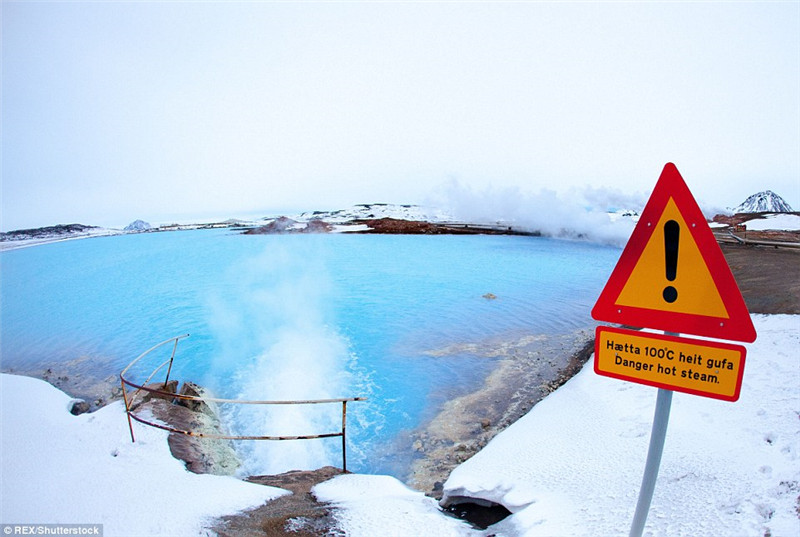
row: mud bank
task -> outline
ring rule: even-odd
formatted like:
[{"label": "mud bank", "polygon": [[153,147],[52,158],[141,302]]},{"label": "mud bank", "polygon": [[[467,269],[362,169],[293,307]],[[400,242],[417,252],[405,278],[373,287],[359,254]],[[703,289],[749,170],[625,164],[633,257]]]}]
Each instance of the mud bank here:
[{"label": "mud bank", "polygon": [[480,356],[497,359],[497,365],[478,390],[446,402],[439,413],[430,422],[409,434],[408,443],[416,455],[406,480],[409,485],[436,498],[440,498],[443,484],[453,469],[479,451],[495,436],[528,412],[532,407],[574,375],[590,357],[593,350],[593,328],[588,328],[561,335],[534,335],[522,336],[514,340],[482,345],[457,345],[429,351],[430,356],[445,359],[449,356],[467,351]]}]

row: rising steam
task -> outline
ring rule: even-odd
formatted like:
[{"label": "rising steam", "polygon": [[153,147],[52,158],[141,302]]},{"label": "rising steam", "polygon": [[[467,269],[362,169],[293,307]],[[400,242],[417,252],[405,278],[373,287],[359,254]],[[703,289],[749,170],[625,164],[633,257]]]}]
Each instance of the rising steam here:
[{"label": "rising steam", "polygon": [[[278,242],[271,242],[268,250],[235,266],[227,283],[230,292],[217,294],[211,302],[211,325],[219,350],[216,363],[236,361],[240,372],[223,390],[242,400],[300,400],[343,397],[347,383],[348,345],[331,325],[326,300],[330,291],[329,279],[312,248],[305,252],[295,244],[284,247]],[[226,420],[237,435],[303,435],[337,432],[341,425],[341,405],[235,405]],[[334,440],[297,440],[293,441],[239,441],[237,447],[243,460],[242,474],[272,474],[295,469],[312,469],[328,464],[340,464],[340,449]]]},{"label": "rising steam", "polygon": [[477,191],[453,179],[441,188],[432,203],[447,209],[456,219],[476,223],[499,223],[552,237],[577,238],[608,244],[621,245],[627,241],[635,223],[629,218],[612,219],[608,212],[623,209],[641,211],[645,200],[643,194],[630,195],[614,189],[588,187],[581,191],[573,191],[568,194],[560,194],[553,190],[543,189],[537,193],[527,193],[516,187],[494,188],[490,187]]}]

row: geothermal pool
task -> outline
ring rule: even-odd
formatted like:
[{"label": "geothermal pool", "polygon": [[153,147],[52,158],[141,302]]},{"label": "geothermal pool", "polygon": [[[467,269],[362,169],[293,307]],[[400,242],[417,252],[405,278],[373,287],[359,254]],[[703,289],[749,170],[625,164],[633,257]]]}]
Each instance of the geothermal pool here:
[{"label": "geothermal pool", "polygon": [[[115,374],[147,348],[174,335],[192,334],[179,344],[172,377],[208,385],[221,397],[256,399],[298,399],[365,396],[368,402],[348,404],[348,470],[369,473],[394,471],[385,455],[400,433],[419,427],[446,399],[475,389],[492,369],[493,360],[469,353],[469,343],[485,345],[525,335],[565,333],[591,325],[589,311],[619,256],[619,249],[590,243],[521,236],[406,236],[329,234],[309,235],[242,235],[230,230],[198,230],[124,235],[61,242],[0,253],[0,346],[3,370],[35,374],[49,368],[74,377],[104,379]],[[264,474],[340,463],[340,439],[288,442],[241,442],[237,447],[245,462],[242,473]],[[312,434],[338,430],[341,407],[335,404],[327,410],[246,408],[225,412],[226,425],[241,434]],[[437,352],[455,347],[464,351]]]}]

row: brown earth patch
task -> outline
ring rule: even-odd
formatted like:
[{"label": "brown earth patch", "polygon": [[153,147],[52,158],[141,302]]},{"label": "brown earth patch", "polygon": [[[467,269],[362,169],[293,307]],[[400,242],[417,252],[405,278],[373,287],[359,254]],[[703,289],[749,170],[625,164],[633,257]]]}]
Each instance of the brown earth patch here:
[{"label": "brown earth patch", "polygon": [[800,249],[792,248],[778,248],[770,246],[759,246],[728,244],[722,244],[721,248],[750,312],[768,314],[800,314]]},{"label": "brown earth patch", "polygon": [[311,491],[313,486],[343,473],[341,469],[328,466],[312,471],[292,471],[277,475],[247,477],[247,481],[264,485],[277,487],[289,490],[292,494],[280,497],[256,508],[237,514],[222,517],[211,529],[219,537],[249,537],[278,536],[313,537],[322,536],[331,537],[343,534],[337,532],[329,507],[316,501]]}]

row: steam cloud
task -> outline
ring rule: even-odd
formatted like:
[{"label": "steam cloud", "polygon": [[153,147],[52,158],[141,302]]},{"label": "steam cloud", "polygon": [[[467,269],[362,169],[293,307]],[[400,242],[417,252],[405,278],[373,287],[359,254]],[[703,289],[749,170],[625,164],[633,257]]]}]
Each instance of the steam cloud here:
[{"label": "steam cloud", "polygon": [[534,194],[524,192],[517,187],[491,188],[477,191],[454,180],[443,186],[434,203],[447,209],[456,219],[477,223],[503,224],[552,237],[579,239],[622,246],[627,241],[635,223],[629,218],[612,219],[608,212],[627,208],[640,212],[645,202],[645,196],[640,194],[627,194],[617,189],[587,187],[582,191],[573,191],[565,195],[546,189]]},{"label": "steam cloud", "polygon": [[[330,288],[325,271],[315,260],[319,258],[314,252],[290,253],[290,249],[271,242],[271,248],[255,257],[236,265],[226,285],[228,292],[213,298],[210,303],[211,324],[219,349],[217,362],[234,360],[242,363],[241,372],[228,388],[236,398],[248,400],[303,400],[342,397],[347,381],[346,367],[348,356],[348,344],[327,322],[326,298]],[[235,405],[226,420],[238,435],[305,435],[337,432],[341,425],[341,404],[319,405]],[[312,469],[328,464],[340,465],[338,444],[330,440],[297,440],[293,441],[239,441],[237,447],[244,462],[240,472],[245,475],[278,473],[294,469]],[[303,251],[292,244],[291,252]]]}]

